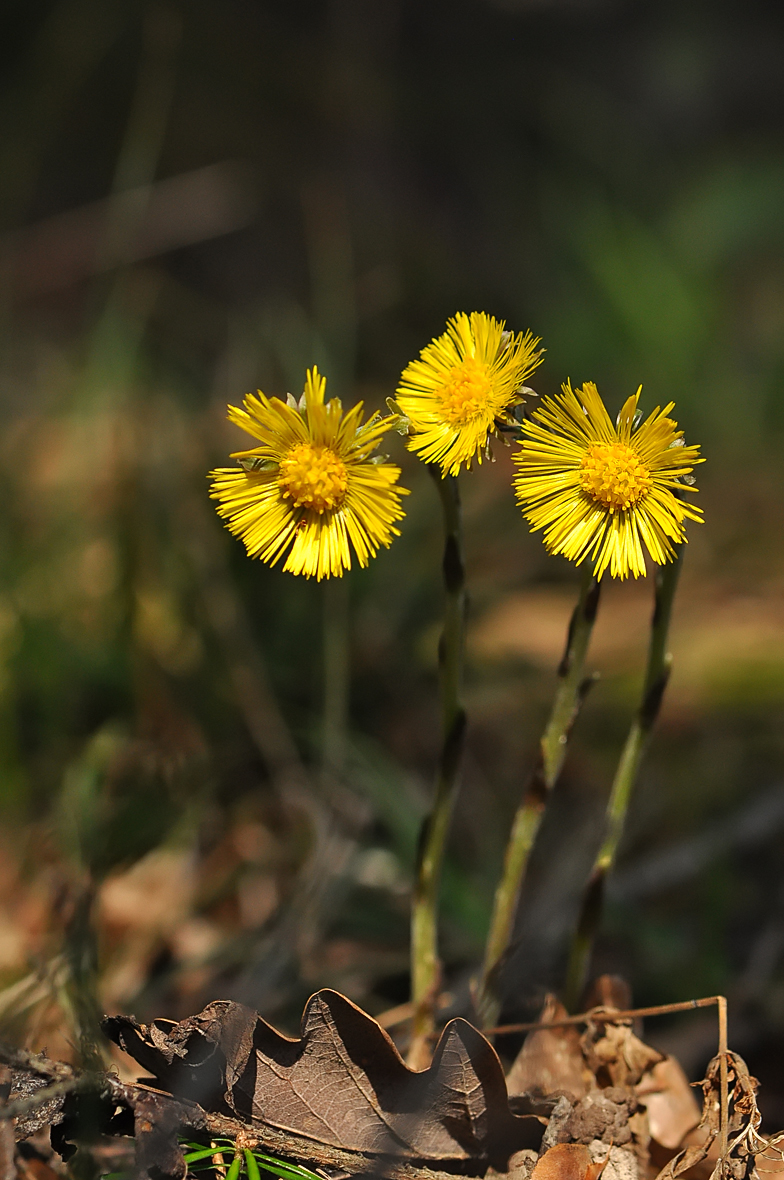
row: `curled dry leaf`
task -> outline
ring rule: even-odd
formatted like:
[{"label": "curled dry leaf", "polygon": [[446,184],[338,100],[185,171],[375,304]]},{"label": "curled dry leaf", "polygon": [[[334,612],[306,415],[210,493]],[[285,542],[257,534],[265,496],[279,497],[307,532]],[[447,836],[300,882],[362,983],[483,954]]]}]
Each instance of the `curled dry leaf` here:
[{"label": "curled dry leaf", "polygon": [[710,1061],[702,1087],[704,1096],[702,1117],[697,1128],[687,1135],[687,1146],[670,1160],[658,1175],[657,1180],[674,1180],[692,1170],[695,1177],[712,1176],[726,1180],[749,1180],[755,1172],[755,1160],[768,1144],[759,1134],[761,1118],[756,1102],[757,1080],[750,1076],[744,1060],[730,1051],[727,1055],[728,1071],[729,1115],[728,1149],[724,1161],[717,1158],[720,1128],[720,1059],[718,1055]]},{"label": "curled dry leaf", "polygon": [[586,1145],[561,1143],[549,1148],[539,1160],[532,1173],[531,1180],[598,1180],[605,1166],[607,1157],[594,1163],[589,1149]]},{"label": "curled dry leaf", "polygon": [[353,1151],[437,1161],[475,1159],[503,1160],[522,1148],[534,1146],[541,1127],[537,1120],[510,1112],[502,1066],[491,1044],[469,1023],[459,1018],[448,1023],[436,1046],[431,1067],[417,1074],[406,1066],[388,1035],[373,1019],[336,991],[324,990],[310,998],[303,1014],[300,1038],[286,1038],[247,1007],[223,1000],[212,1004],[198,1015],[178,1024],[160,1020],[146,1027],[127,1017],[110,1017],[105,1023],[106,1034],[154,1076],[163,1089],[200,1103],[205,1109],[227,1113],[253,1126],[267,1126]]},{"label": "curled dry leaf", "polygon": [[[577,1099],[584,1096],[593,1082],[593,1078],[585,1063],[580,1043],[580,1036],[575,1026],[535,1030],[529,1033],[506,1078],[509,1096],[527,1095],[546,1096],[558,1093],[566,1093]],[[565,1007],[553,995],[546,998],[540,1017],[541,1024],[556,1021],[568,1016]]]},{"label": "curled dry leaf", "polygon": [[596,1021],[589,1024],[581,1039],[582,1050],[587,1064],[600,1085],[635,1086],[646,1072],[663,1059],[663,1055],[635,1036],[629,1023],[608,1023]]},{"label": "curled dry leaf", "polygon": [[680,1064],[672,1057],[665,1057],[645,1073],[635,1089],[638,1099],[647,1108],[650,1136],[665,1149],[674,1150],[682,1145],[686,1135],[700,1123],[700,1110],[692,1088]]}]

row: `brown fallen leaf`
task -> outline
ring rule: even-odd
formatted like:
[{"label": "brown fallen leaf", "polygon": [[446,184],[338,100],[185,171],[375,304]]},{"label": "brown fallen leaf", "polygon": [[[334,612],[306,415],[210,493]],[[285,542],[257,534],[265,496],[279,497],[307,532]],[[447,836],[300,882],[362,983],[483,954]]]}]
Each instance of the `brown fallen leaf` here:
[{"label": "brown fallen leaf", "polygon": [[605,1166],[606,1159],[592,1163],[591,1153],[587,1145],[561,1143],[549,1148],[539,1160],[532,1173],[530,1180],[598,1180]]},{"label": "brown fallen leaf", "polygon": [[[81,1144],[85,1130],[92,1171],[97,1166],[101,1173],[134,1171],[129,1157],[136,1147],[136,1180],[177,1180],[183,1174],[178,1136],[209,1142],[220,1139],[308,1166],[322,1175],[389,1180],[455,1180],[455,1174],[480,1178],[496,1165],[505,1174],[509,1163],[523,1160],[525,1150],[496,1161],[479,1158],[445,1171],[434,1163],[397,1156],[376,1157],[320,1143],[306,1137],[267,1126],[255,1128],[233,1117],[205,1111],[202,1107],[141,1083],[126,1084],[111,1072],[100,1076],[101,1103],[91,1109],[90,1122],[85,1126],[78,1116],[78,1088],[95,1087],[96,1076],[82,1074],[67,1063],[52,1060],[0,1043],[0,1063],[10,1065],[16,1075],[41,1080],[47,1085],[64,1083],[72,1085],[64,1100],[63,1121],[48,1129],[52,1147],[63,1159],[72,1157]],[[134,1127],[142,1135],[158,1133],[158,1142],[149,1138],[142,1151],[126,1137]],[[39,1098],[33,1094],[31,1113],[37,1113]],[[26,1145],[19,1145],[16,1165],[24,1149]],[[0,1118],[9,1116],[0,1105]],[[64,1175],[57,1163],[57,1176]],[[100,1142],[104,1134],[110,1141]]]},{"label": "brown fallen leaf", "polygon": [[[743,1059],[733,1052],[727,1052],[729,1120],[727,1150],[720,1172],[715,1171],[719,1155],[720,1119],[720,1056],[714,1057],[709,1064],[702,1085],[704,1099],[702,1115],[699,1125],[686,1135],[684,1148],[667,1163],[658,1175],[657,1180],[676,1180],[687,1173],[696,1180],[716,1174],[731,1180],[748,1180],[755,1175],[755,1164],[767,1147],[767,1142],[759,1133],[761,1118],[756,1102],[757,1080],[750,1075]],[[763,1161],[760,1171],[766,1166]]]},{"label": "brown fallen leaf", "polygon": [[4,1120],[0,1126],[0,1180],[16,1180],[15,1147],[13,1127],[9,1121]]},{"label": "brown fallen leaf", "polygon": [[34,1155],[27,1158],[18,1153],[16,1158],[15,1165],[15,1170],[11,1175],[11,1180],[32,1180],[62,1180],[61,1175],[57,1172],[45,1161]]},{"label": "brown fallen leaf", "polygon": [[771,1136],[767,1145],[755,1155],[756,1171],[761,1180],[767,1180],[768,1174],[781,1174],[784,1170],[784,1131]]},{"label": "brown fallen leaf", "polygon": [[164,1177],[168,1180],[184,1180],[188,1169],[177,1136],[179,1125],[176,1111],[168,1109],[157,1100],[155,1095],[138,1095],[134,1108],[134,1133],[137,1176]]},{"label": "brown fallen leaf", "polygon": [[300,1039],[285,1037],[245,1006],[226,1001],[214,1002],[198,1015],[178,1024],[160,1020],[146,1027],[127,1017],[111,1017],[105,1023],[106,1034],[154,1076],[165,1090],[197,1102],[207,1110],[230,1113],[253,1126],[267,1126],[353,1151],[438,1161],[477,1158],[504,1159],[521,1148],[534,1146],[541,1127],[536,1119],[511,1113],[501,1064],[491,1044],[469,1023],[459,1018],[448,1023],[436,1046],[431,1067],[419,1073],[408,1069],[388,1035],[373,1019],[336,991],[322,990],[310,998],[303,1014]]},{"label": "brown fallen leaf", "polygon": [[589,1010],[596,1007],[611,1008],[618,1010],[627,1010],[632,1008],[632,992],[629,984],[624,977],[614,974],[603,974],[594,979],[586,993],[582,1006],[582,1010]]},{"label": "brown fallen leaf", "polygon": [[672,1057],[665,1057],[645,1073],[635,1088],[636,1096],[647,1109],[650,1137],[667,1150],[678,1149],[683,1143],[686,1135],[700,1123],[700,1109],[692,1088],[680,1064]]},{"label": "brown fallen leaf", "polygon": [[[573,1025],[558,1028],[536,1030],[529,1033],[506,1078],[507,1089],[510,1096],[526,1094],[546,1096],[558,1093],[567,1093],[577,1100],[585,1095],[594,1080],[585,1063],[580,1043],[580,1034]],[[565,1007],[552,995],[547,995],[540,1017],[541,1024],[559,1020],[568,1016]]]},{"label": "brown fallen leaf", "polygon": [[589,1024],[581,1039],[582,1050],[587,1064],[596,1078],[598,1085],[635,1086],[646,1072],[663,1059],[663,1055],[637,1038],[628,1022],[608,1023],[599,1021]]}]

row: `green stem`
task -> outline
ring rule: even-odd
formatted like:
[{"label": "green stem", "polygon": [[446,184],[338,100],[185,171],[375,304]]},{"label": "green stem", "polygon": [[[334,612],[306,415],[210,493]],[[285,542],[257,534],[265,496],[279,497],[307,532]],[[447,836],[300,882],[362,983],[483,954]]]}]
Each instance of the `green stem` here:
[{"label": "green stem", "polygon": [[565,653],[557,671],[559,679],[551,715],[541,740],[541,777],[547,790],[551,790],[557,780],[565,760],[568,738],[585,696],[593,681],[584,679],[585,660],[598,608],[600,585],[589,568],[585,574],[577,603],[570,622]]},{"label": "green stem", "polygon": [[615,861],[622,835],[631,795],[651,731],[657,718],[670,673],[671,657],[667,650],[668,635],[673,603],[682,563],[683,547],[678,545],[675,560],[657,569],[654,610],[652,620],[647,666],[641,700],[619,761],[606,809],[605,834],[584,892],[577,926],[571,949],[565,987],[565,999],[570,1011],[578,1004],[585,982],[594,940],[601,920],[605,883]]},{"label": "green stem", "polygon": [[441,475],[440,468],[429,466],[442,502],[445,532],[443,571],[446,598],[444,627],[439,645],[439,663],[443,742],[437,777],[434,804],[422,827],[411,917],[411,963],[412,997],[415,1007],[411,1056],[421,1051],[434,1027],[434,1009],[441,976],[437,939],[437,912],[440,881],[448,830],[459,783],[466,721],[462,700],[466,600],[459,491],[457,477]]},{"label": "green stem", "polygon": [[565,652],[558,669],[558,684],[549,720],[541,739],[539,764],[530,779],[514,818],[506,850],[501,879],[496,890],[477,999],[479,1016],[485,1026],[495,1024],[501,1007],[496,987],[498,972],[510,945],[519,897],[531,850],[542,820],[547,798],[559,776],[565,759],[569,734],[593,679],[584,677],[585,660],[598,607],[600,586],[589,566],[584,576],[578,600],[570,621]]}]

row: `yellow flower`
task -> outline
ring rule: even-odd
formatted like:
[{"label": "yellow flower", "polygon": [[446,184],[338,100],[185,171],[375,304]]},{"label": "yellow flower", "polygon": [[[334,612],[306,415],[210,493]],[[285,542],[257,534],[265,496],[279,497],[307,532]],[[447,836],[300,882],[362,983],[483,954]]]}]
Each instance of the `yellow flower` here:
[{"label": "yellow flower", "polygon": [[375,414],[362,425],[362,402],[343,415],[339,399],[324,400],[326,381],[315,368],[307,372],[303,396],[298,404],[289,394],[288,403],[262,394],[245,396],[243,409],[229,405],[228,418],[260,442],[260,446],[231,455],[239,461],[239,468],[212,471],[211,497],[219,502],[217,508],[232,533],[243,540],[249,554],[273,565],[288,551],[283,570],[322,580],[351,568],[351,548],[362,567],[400,531],[393,524],[404,517],[399,498],[408,491],[396,486],[401,469],[372,454],[394,421]]},{"label": "yellow flower", "polygon": [[637,409],[641,388],[626,401],[614,426],[594,384],[588,382],[575,392],[567,382],[562,393],[545,401],[521,427],[525,435],[519,452],[512,457],[520,469],[514,481],[517,498],[533,530],[544,529],[545,548],[579,564],[587,557],[595,561],[595,574],[600,578],[608,567],[612,577],[645,576],[643,543],[655,563],[665,564],[676,556],[672,544],[685,541],[684,520],[701,521],[702,511],[679,498],[692,482],[692,467],[701,461],[698,446],[686,446],[675,421],[667,417],[675,403],[656,408],[642,424]]},{"label": "yellow flower", "polygon": [[537,351],[538,340],[529,332],[515,336],[505,330],[505,324],[483,313],[474,312],[469,315],[460,312],[448,322],[447,331],[424,348],[419,359],[411,362],[403,372],[396,394],[401,413],[409,420],[411,432],[407,446],[425,461],[441,464],[443,474],[457,475],[464,462],[469,468],[474,456],[481,463],[491,433],[500,425],[517,425],[510,411],[524,400],[522,388],[526,379],[541,361],[542,351]]}]

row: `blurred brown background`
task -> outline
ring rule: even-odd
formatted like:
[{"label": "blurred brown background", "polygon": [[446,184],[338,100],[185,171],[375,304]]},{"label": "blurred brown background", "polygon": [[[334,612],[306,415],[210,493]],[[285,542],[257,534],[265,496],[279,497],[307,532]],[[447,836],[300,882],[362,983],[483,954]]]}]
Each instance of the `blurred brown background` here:
[{"label": "blurred brown background", "polygon": [[[217,996],[241,998],[290,1030],[308,993],[329,984],[376,1013],[407,998],[407,908],[415,845],[439,746],[434,657],[440,610],[438,503],[426,475],[393,435],[389,445],[412,491],[402,537],[370,566],[333,586],[314,586],[252,562],[220,526],[206,494],[206,473],[240,443],[224,412],[250,389],[300,393],[306,364],[324,368],[332,394],[382,407],[404,366],[456,310],[482,309],[542,336],[549,352],[534,385],[550,393],[566,378],[596,381],[613,410],[642,382],[645,409],[675,399],[679,421],[709,458],[699,477],[707,524],[692,529],[672,636],[675,672],[635,800],[596,956],[596,969],[623,972],[644,1005],[725,991],[730,997],[731,1042],[763,1080],[762,1104],[771,1126],[784,1124],[784,879],[784,574],[781,494],[784,355],[784,39],[779,5],[758,0],[429,0],[202,0],[149,7],[137,0],[6,1],[2,8],[0,107],[0,484],[0,1016],[8,1033],[65,1055],[79,1016],[72,983],[94,977],[105,1010],[183,1017]],[[508,454],[463,479],[471,608],[468,681],[469,753],[444,882],[444,954],[458,1011],[480,952],[504,842],[547,710],[578,575],[529,536],[511,497]],[[598,840],[601,812],[641,679],[651,582],[607,587],[589,662],[602,673],[585,709],[535,857],[506,980],[505,1018],[527,1018],[560,977],[577,895]],[[712,1016],[648,1024],[648,1038],[674,1048],[695,1078],[715,1047]],[[86,897],[96,916],[98,953],[80,925]]]}]

